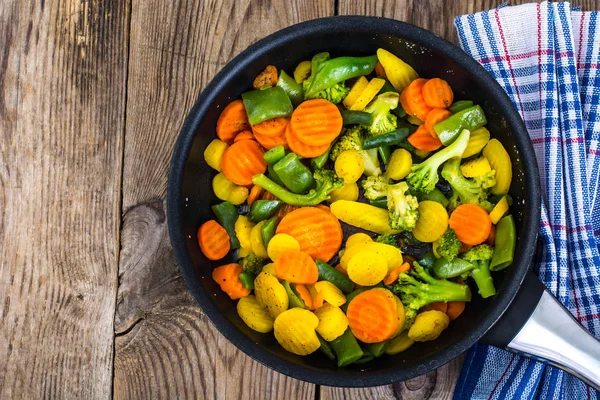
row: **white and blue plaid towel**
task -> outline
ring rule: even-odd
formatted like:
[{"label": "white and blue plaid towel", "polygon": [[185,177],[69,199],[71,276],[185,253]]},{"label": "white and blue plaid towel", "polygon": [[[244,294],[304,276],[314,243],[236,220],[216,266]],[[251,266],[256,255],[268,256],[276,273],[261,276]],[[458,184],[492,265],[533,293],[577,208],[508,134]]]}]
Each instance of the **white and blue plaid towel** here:
[{"label": "white and blue plaid towel", "polygon": [[[600,31],[598,12],[584,12],[573,10],[568,2],[544,3],[502,7],[490,11],[457,17],[455,23],[462,48],[485,67],[509,95],[525,123],[535,150],[542,181],[542,216],[535,270],[550,291],[555,294],[580,322],[596,336],[600,336],[600,189],[600,71]],[[560,370],[490,346],[477,345],[468,352],[455,392],[455,399],[600,399],[599,393],[576,378]]]}]

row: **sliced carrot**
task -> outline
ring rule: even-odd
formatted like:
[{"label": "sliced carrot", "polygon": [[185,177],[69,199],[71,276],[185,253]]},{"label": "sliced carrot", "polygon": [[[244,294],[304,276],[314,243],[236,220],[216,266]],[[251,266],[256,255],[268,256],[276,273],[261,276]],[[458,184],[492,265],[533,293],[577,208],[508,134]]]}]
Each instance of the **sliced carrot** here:
[{"label": "sliced carrot", "polygon": [[436,302],[428,304],[420,309],[422,311],[429,311],[434,310],[439,311],[445,313],[447,313],[448,307],[448,303],[442,302]]},{"label": "sliced carrot", "polygon": [[252,126],[252,130],[254,134],[258,134],[264,137],[276,137],[284,135],[286,127],[289,121],[289,118],[280,117],[268,120]]},{"label": "sliced carrot", "polygon": [[489,236],[488,237],[485,242],[487,244],[491,246],[493,246],[495,245],[495,241],[496,227],[493,225],[492,225]]},{"label": "sliced carrot", "polygon": [[330,260],[339,250],[341,246],[343,237],[342,229],[339,220],[330,212],[314,207],[301,207],[285,215],[279,224],[276,231],[278,233],[285,233],[295,238],[300,243],[300,250],[304,251],[315,260],[318,258],[326,262]]},{"label": "sliced carrot", "polygon": [[274,266],[276,275],[281,279],[298,284],[314,284],[318,279],[318,269],[313,259],[306,253],[300,250],[289,250],[281,252],[275,261]]},{"label": "sliced carrot", "polygon": [[446,313],[450,319],[450,320],[454,320],[460,316],[464,310],[466,305],[466,302],[462,301],[456,301],[454,302],[448,302],[447,305],[447,309]]},{"label": "sliced carrot", "polygon": [[387,79],[387,74],[386,76],[385,70],[380,62],[377,62],[376,66],[375,67],[375,71],[376,75],[385,78],[383,79]]},{"label": "sliced carrot", "polygon": [[340,272],[347,276],[348,276],[348,272],[344,269],[343,268],[343,267],[339,264],[335,266],[335,269]]},{"label": "sliced carrot", "polygon": [[371,289],[358,294],[349,304],[347,310],[347,316],[350,328],[355,337],[365,343],[375,343],[383,341],[392,336],[396,331],[398,327],[398,316],[395,302],[383,292],[376,289]]},{"label": "sliced carrot", "polygon": [[330,145],[328,144],[321,146],[311,146],[307,145],[300,141],[293,131],[291,123],[286,126],[285,137],[289,147],[293,152],[303,157],[308,158],[313,158],[321,155],[327,151]]},{"label": "sliced carrot", "polygon": [[290,120],[291,127],[296,137],[305,144],[311,146],[329,146],[334,139],[340,134],[343,124],[341,113],[335,104],[323,99],[313,99],[302,102],[294,111]]},{"label": "sliced carrot", "polygon": [[410,115],[411,115],[423,121],[425,120],[426,116],[431,109],[425,102],[423,98],[422,91],[423,87],[427,81],[427,79],[420,78],[413,81],[405,88],[403,92],[404,98],[403,107],[405,103],[410,111]]},{"label": "sliced carrot", "polygon": [[447,108],[452,104],[454,97],[453,92],[448,82],[440,78],[434,78],[429,80],[423,85],[422,92],[423,100],[425,101],[426,105],[432,108]]},{"label": "sliced carrot", "polygon": [[427,151],[434,151],[442,147],[442,143],[438,137],[434,137],[428,132],[426,128],[422,124],[415,132],[409,136],[407,140],[411,144],[416,148],[420,150]]},{"label": "sliced carrot", "polygon": [[215,220],[209,220],[201,225],[197,233],[197,239],[201,250],[206,257],[211,260],[218,260],[226,256],[230,249],[230,240],[226,230]]},{"label": "sliced carrot", "polygon": [[252,184],[252,176],[256,174],[265,173],[267,165],[263,157],[263,151],[260,145],[256,142],[252,140],[244,140],[233,144],[227,148],[223,155],[221,166],[222,171],[230,181],[238,185],[246,186]]},{"label": "sliced carrot", "polygon": [[404,273],[409,271],[410,269],[410,265],[406,262],[402,264],[402,265],[395,269],[389,272],[386,276],[383,281],[385,285],[390,285],[395,282],[398,278],[400,273]]},{"label": "sliced carrot", "polygon": [[245,130],[237,134],[234,139],[234,143],[239,141],[246,140],[253,140],[254,138],[253,132],[249,130]]},{"label": "sliced carrot", "polygon": [[315,207],[328,212],[331,212],[330,208],[327,206],[323,204],[320,204],[316,206]]},{"label": "sliced carrot", "polygon": [[457,207],[452,213],[449,220],[449,225],[455,232],[459,240],[465,244],[474,246],[482,243],[487,239],[490,234],[492,223],[488,214],[482,207],[472,204],[464,204]]},{"label": "sliced carrot", "polygon": [[264,136],[258,133],[255,133],[254,136],[257,141],[264,147],[267,149],[270,149],[279,145],[281,145],[287,149],[288,145],[285,134],[278,136]]},{"label": "sliced carrot", "polygon": [[426,129],[432,137],[438,138],[438,136],[434,129],[434,125],[446,119],[452,115],[451,111],[441,108],[434,108],[428,113],[424,122],[424,125]]},{"label": "sliced carrot", "polygon": [[225,142],[230,143],[238,133],[251,128],[242,100],[238,99],[231,102],[224,108],[220,115],[216,125],[216,131],[218,138]]},{"label": "sliced carrot", "polygon": [[276,85],[278,80],[278,72],[276,67],[272,65],[268,65],[262,72],[258,74],[253,82],[254,89],[260,89],[264,87],[264,86],[268,86],[272,87]]},{"label": "sliced carrot", "polygon": [[249,295],[251,291],[243,286],[239,278],[240,273],[243,272],[243,268],[239,264],[233,263],[231,264],[223,265],[218,267],[213,270],[212,275],[213,280],[218,284],[225,293],[227,293],[232,300],[236,300]]},{"label": "sliced carrot", "polygon": [[296,292],[299,294],[305,305],[307,309],[312,309],[314,308],[312,296],[311,296],[309,291],[305,285],[301,284],[296,284]]},{"label": "sliced carrot", "polygon": [[413,114],[410,108],[410,106],[407,100],[407,98],[406,94],[407,94],[406,90],[403,90],[401,94],[399,99],[402,107],[408,116],[412,116]]},{"label": "sliced carrot", "polygon": [[248,205],[251,206],[254,202],[256,200],[260,197],[264,190],[263,188],[257,185],[254,185],[250,191],[247,201]]}]

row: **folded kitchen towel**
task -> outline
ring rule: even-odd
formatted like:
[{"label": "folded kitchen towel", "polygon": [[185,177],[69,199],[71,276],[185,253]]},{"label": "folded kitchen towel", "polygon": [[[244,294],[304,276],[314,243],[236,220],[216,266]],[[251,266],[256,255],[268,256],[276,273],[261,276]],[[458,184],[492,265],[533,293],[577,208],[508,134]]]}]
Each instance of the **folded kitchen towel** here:
[{"label": "folded kitchen towel", "polygon": [[[509,6],[475,14],[457,17],[455,23],[461,47],[482,65],[506,91],[524,121],[534,147],[542,182],[542,217],[534,268],[540,278],[581,323],[595,335],[600,337],[600,260],[598,246],[600,242],[600,108],[600,29],[597,12],[575,11],[567,2],[543,3]],[[489,346],[478,344],[468,352],[454,395],[456,399],[600,399],[599,393],[576,378],[556,368]]]}]

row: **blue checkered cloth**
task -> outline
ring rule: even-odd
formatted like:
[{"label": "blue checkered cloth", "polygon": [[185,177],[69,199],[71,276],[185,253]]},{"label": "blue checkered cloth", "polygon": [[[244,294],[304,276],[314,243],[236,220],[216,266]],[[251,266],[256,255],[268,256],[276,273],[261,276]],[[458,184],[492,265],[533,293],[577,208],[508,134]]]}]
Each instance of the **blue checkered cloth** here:
[{"label": "blue checkered cloth", "polygon": [[[542,182],[542,218],[540,222],[540,236],[535,261],[535,271],[550,291],[555,294],[580,322],[596,336],[600,336],[600,189],[600,72],[600,28],[598,24],[598,12],[580,12],[564,2],[544,3],[502,7],[485,12],[457,17],[455,23],[461,47],[486,68],[508,94],[524,121],[534,147]],[[489,346],[478,344],[468,352],[455,391],[454,399],[600,399],[599,393],[576,378],[556,368]]]}]

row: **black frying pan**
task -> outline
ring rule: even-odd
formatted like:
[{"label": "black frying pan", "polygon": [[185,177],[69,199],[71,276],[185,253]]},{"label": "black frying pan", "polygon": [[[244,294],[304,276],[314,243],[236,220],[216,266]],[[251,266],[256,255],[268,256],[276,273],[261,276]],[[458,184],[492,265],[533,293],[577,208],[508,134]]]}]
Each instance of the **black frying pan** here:
[{"label": "black frying pan", "polygon": [[[167,209],[170,234],[175,255],[186,283],[203,310],[220,332],[245,353],[281,373],[318,384],[353,387],[384,385],[421,375],[446,363],[465,351],[479,340],[548,361],[574,373],[598,387],[600,379],[600,344],[590,335],[586,333],[544,288],[540,281],[529,270],[535,250],[540,218],[540,187],[536,159],[523,122],[504,91],[481,66],[457,47],[427,31],[405,23],[383,18],[350,16],[324,18],[292,26],[269,36],[251,46],[228,64],[203,91],[184,123],[173,154],[169,180]],[[326,50],[334,56],[373,54],[379,46],[385,48],[412,65],[422,77],[441,77],[451,84],[457,99],[471,99],[482,106],[488,119],[488,128],[504,145],[511,156],[514,174],[511,189],[514,200],[513,210],[518,234],[515,262],[511,267],[493,276],[499,293],[486,301],[475,295],[463,314],[435,341],[417,344],[401,354],[383,357],[364,365],[339,368],[318,351],[307,357],[295,356],[279,346],[272,334],[260,334],[247,327],[237,315],[235,305],[211,278],[211,271],[218,265],[234,261],[231,257],[217,263],[206,259],[197,245],[196,232],[201,223],[213,217],[210,206],[218,202],[211,189],[211,180],[215,173],[203,160],[203,150],[214,137],[217,118],[224,106],[250,88],[254,77],[270,63],[291,73],[297,63]],[[573,337],[562,337],[566,331]],[[561,353],[553,351],[559,345]]]}]

